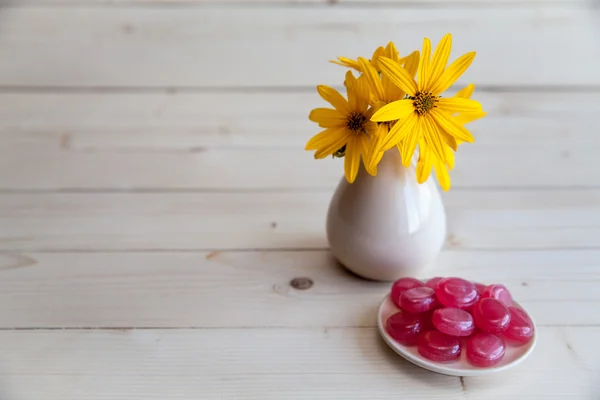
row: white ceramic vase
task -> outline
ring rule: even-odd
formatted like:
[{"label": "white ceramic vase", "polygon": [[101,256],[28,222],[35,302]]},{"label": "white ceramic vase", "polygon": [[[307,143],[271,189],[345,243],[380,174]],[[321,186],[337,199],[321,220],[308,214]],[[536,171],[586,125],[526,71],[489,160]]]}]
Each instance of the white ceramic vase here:
[{"label": "white ceramic vase", "polygon": [[394,148],[385,153],[379,164],[376,177],[369,175],[362,166],[354,183],[349,184],[343,176],[330,203],[327,219],[327,236],[332,253],[347,269],[364,278],[381,281],[392,281],[401,277],[417,275],[437,257],[445,240],[446,232],[446,217],[439,191],[433,177],[423,184],[417,183],[415,167],[405,168],[402,164],[398,149]]}]

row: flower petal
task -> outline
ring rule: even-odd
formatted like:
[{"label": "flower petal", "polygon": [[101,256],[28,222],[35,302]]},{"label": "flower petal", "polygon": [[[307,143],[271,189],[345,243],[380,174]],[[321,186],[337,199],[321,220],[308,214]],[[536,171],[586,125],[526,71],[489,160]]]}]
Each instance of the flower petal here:
[{"label": "flower petal", "polygon": [[336,90],[328,86],[324,85],[317,86],[317,90],[320,95],[323,99],[331,104],[335,108],[343,114],[347,114],[350,113],[349,105],[346,99]]},{"label": "flower petal", "polygon": [[444,191],[448,191],[450,189],[451,183],[450,177],[447,166],[439,160],[434,160],[433,164],[438,182]]},{"label": "flower petal", "polygon": [[359,79],[355,78],[351,71],[347,71],[346,75],[345,84],[347,90],[347,94],[349,106],[352,111],[362,113],[367,109],[370,99],[370,90],[363,74]]},{"label": "flower petal", "polygon": [[368,172],[372,175],[376,175],[377,171],[377,166],[383,156],[384,152],[381,150],[383,142],[388,134],[387,129],[387,125],[383,124],[379,124],[373,138],[370,142],[369,150],[370,156],[367,163],[364,164]]},{"label": "flower petal", "polygon": [[417,122],[419,117],[413,114],[406,118],[395,123],[390,130],[382,144],[380,151],[386,151],[390,149],[403,141],[407,135],[411,133],[415,126]]},{"label": "flower petal", "polygon": [[344,146],[346,142],[349,133],[346,128],[329,128],[312,137],[306,145],[305,150],[318,150],[315,154],[315,158],[322,158],[331,155]]},{"label": "flower petal", "polygon": [[344,57],[338,57],[338,60],[330,60],[330,62],[338,65],[347,67],[352,68],[360,72],[362,72],[360,69],[359,64],[357,61]]},{"label": "flower petal", "polygon": [[347,118],[340,114],[336,109],[326,108],[316,108],[311,111],[309,115],[309,120],[318,123],[322,127],[331,127],[345,125]]},{"label": "flower petal", "polygon": [[431,115],[440,128],[452,136],[462,141],[471,143],[474,142],[474,139],[470,132],[463,126],[459,124],[451,117],[442,111],[434,108],[431,112]]},{"label": "flower petal", "polygon": [[469,112],[473,113],[482,111],[482,106],[478,101],[470,99],[458,97],[450,97],[446,98],[440,98],[436,105],[442,110],[446,111],[450,113],[461,112]]},{"label": "flower petal", "polygon": [[471,83],[464,88],[462,89],[458,92],[456,94],[454,97],[466,98],[470,98],[472,96],[475,87],[473,83]]},{"label": "flower petal", "polygon": [[416,171],[418,183],[422,184],[427,180],[431,172],[433,160],[432,152],[431,151],[423,140],[419,143],[419,158],[418,158]]},{"label": "flower petal", "polygon": [[452,43],[452,37],[450,34],[446,34],[440,41],[435,50],[430,68],[429,76],[428,79],[429,85],[435,84],[445,69],[449,59]]},{"label": "flower petal", "polygon": [[431,43],[429,39],[425,38],[424,41],[421,56],[421,58],[418,70],[418,90],[423,91],[427,87],[428,81],[428,72],[430,60],[431,52]]},{"label": "flower petal", "polygon": [[363,71],[363,75],[367,82],[370,89],[374,96],[377,101],[383,101],[385,96],[384,89],[380,78],[378,73],[374,67],[365,59],[359,56],[359,62],[361,67]]},{"label": "flower petal", "polygon": [[[380,70],[377,60],[380,56],[385,56],[386,52],[384,48],[380,46],[374,52],[371,58],[370,62],[373,67],[378,71]],[[361,69],[362,71],[362,66]]]},{"label": "flower petal", "polygon": [[466,71],[471,64],[475,57],[476,53],[475,52],[471,52],[462,56],[453,62],[444,72],[437,81],[430,91],[437,94],[441,93],[448,89],[451,85],[455,83],[458,78]]},{"label": "flower petal", "polygon": [[410,75],[414,78],[419,66],[420,56],[420,55],[419,51],[415,51],[405,58],[407,59],[406,60],[404,64],[404,67]]},{"label": "flower petal", "polygon": [[423,131],[424,137],[428,145],[429,145],[435,156],[437,158],[445,163],[446,162],[445,158],[444,143],[441,135],[439,132],[438,127],[430,116],[426,115],[427,116],[422,117],[423,121]]},{"label": "flower petal", "polygon": [[361,156],[363,164],[368,173],[372,175],[376,175],[376,166],[374,171],[370,168],[371,164],[371,160],[373,156],[372,148],[372,140],[363,136],[364,137],[358,137],[356,141],[359,145],[359,149]]},{"label": "flower petal", "polygon": [[399,63],[399,53],[394,43],[390,41],[386,47],[383,55],[389,58],[398,63]]},{"label": "flower petal", "polygon": [[449,169],[453,169],[455,164],[455,157],[454,152],[450,147],[446,146],[444,147],[446,159],[446,165],[447,163]]},{"label": "flower petal", "polygon": [[392,121],[405,118],[414,112],[413,100],[407,99],[401,100],[395,101],[384,106],[375,112],[371,118],[371,121],[380,122]]},{"label": "flower petal", "polygon": [[410,166],[414,152],[415,152],[416,146],[422,136],[422,132],[423,128],[422,123],[423,118],[419,117],[415,117],[415,123],[411,131],[407,134],[405,138],[399,147],[401,154],[403,165],[406,167]]},{"label": "flower petal", "polygon": [[408,71],[400,66],[400,64],[386,57],[380,57],[378,60],[380,66],[383,74],[384,74],[397,86],[406,93],[413,95],[417,92],[417,84],[413,78],[408,72]]},{"label": "flower petal", "polygon": [[434,121],[438,127],[438,129],[442,137],[444,142],[448,147],[454,151],[458,151],[458,147],[459,141],[452,136],[443,129],[437,122],[438,121]]},{"label": "flower petal", "polygon": [[481,111],[483,112],[467,113],[462,113],[454,117],[454,121],[459,124],[464,125],[468,123],[472,122],[485,116],[488,113]]},{"label": "flower petal", "polygon": [[353,183],[357,175],[360,163],[360,144],[358,143],[359,139],[355,137],[351,137],[346,145],[346,149],[344,166],[345,174],[346,178],[349,183]]}]

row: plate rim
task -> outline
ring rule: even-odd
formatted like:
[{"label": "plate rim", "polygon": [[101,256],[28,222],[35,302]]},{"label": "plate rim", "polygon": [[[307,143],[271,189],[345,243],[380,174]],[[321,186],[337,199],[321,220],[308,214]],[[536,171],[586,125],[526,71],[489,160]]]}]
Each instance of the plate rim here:
[{"label": "plate rim", "polygon": [[[393,340],[389,334],[385,330],[382,319],[382,313],[384,305],[389,301],[391,301],[389,292],[380,303],[377,314],[377,323],[379,334],[391,349],[406,360],[417,366],[436,373],[452,376],[480,376],[503,371],[515,367],[524,361],[532,352],[536,346],[537,338],[537,327],[534,320],[530,317],[534,326],[534,335],[528,349],[517,359],[507,364],[501,366],[472,369],[452,368],[450,363],[446,365],[427,360],[418,355],[418,357],[406,350],[407,347]],[[514,302],[518,305],[520,303]]]}]

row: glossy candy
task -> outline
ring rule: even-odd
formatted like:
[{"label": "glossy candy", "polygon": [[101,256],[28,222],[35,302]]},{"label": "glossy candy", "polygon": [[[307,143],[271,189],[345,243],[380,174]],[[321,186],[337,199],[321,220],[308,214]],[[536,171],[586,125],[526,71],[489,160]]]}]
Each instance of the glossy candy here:
[{"label": "glossy candy", "polygon": [[391,293],[391,299],[396,306],[400,308],[400,302],[399,304],[400,297],[404,291],[412,288],[424,286],[423,282],[414,278],[406,277],[408,278],[402,278],[394,282],[392,286]]},{"label": "glossy candy", "polygon": [[466,355],[467,359],[472,365],[480,367],[489,367],[494,365],[501,361],[504,356],[506,350],[506,346],[502,338],[496,335],[488,333],[477,333],[469,338],[466,345]]},{"label": "glossy candy", "polygon": [[458,338],[447,335],[438,331],[434,331],[432,330],[421,334],[418,338],[417,348],[420,355],[430,360],[440,362],[445,362],[458,360],[460,357],[462,346],[460,341]]},{"label": "glossy candy", "polygon": [[445,278],[439,277],[434,277],[425,282],[425,286],[429,287],[435,290],[437,289],[437,285],[439,281],[440,281]]},{"label": "glossy candy", "polygon": [[476,288],[478,295],[481,297],[487,286],[483,284],[475,282],[474,283],[474,284]]},{"label": "glossy candy", "polygon": [[476,327],[484,332],[491,333],[501,332],[507,329],[511,319],[510,313],[508,309],[501,301],[490,298],[483,298],[474,305],[472,312]]},{"label": "glossy candy", "polygon": [[425,326],[429,326],[429,322],[423,314],[411,314],[403,312],[399,312],[389,317],[386,322],[386,330],[393,339],[404,345],[411,346],[416,345],[419,334],[423,331]]},{"label": "glossy candy", "polygon": [[507,307],[512,306],[513,302],[512,296],[508,290],[504,285],[498,284],[494,284],[486,287],[481,295],[482,298],[493,298],[498,300],[504,303]]},{"label": "glossy candy", "polygon": [[404,291],[400,297],[400,308],[409,313],[422,313],[433,309],[436,304],[435,297],[435,291],[429,287],[423,286],[421,287],[417,287]]},{"label": "glossy candy", "polygon": [[520,345],[527,343],[531,340],[534,334],[534,325],[531,319],[524,310],[516,307],[508,307],[511,318],[510,322],[504,334],[506,338],[511,344]]},{"label": "glossy candy", "polygon": [[471,314],[465,310],[448,307],[435,310],[433,313],[432,322],[436,329],[443,333],[453,336],[469,336],[474,332],[475,326],[473,318]]},{"label": "glossy candy", "polygon": [[478,300],[478,296],[476,288],[474,284],[466,280],[460,278],[456,278],[445,278],[439,281],[437,286],[436,293],[438,299],[445,307],[453,307],[465,309],[469,308]]}]

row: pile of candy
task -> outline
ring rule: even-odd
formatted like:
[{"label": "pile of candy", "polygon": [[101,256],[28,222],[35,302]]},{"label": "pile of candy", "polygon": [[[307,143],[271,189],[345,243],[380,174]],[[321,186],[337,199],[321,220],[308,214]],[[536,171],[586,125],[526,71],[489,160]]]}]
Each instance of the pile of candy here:
[{"label": "pile of candy", "polygon": [[387,319],[386,330],[394,340],[406,346],[416,346],[420,355],[435,362],[449,362],[459,360],[464,346],[469,363],[478,367],[489,367],[498,364],[504,356],[507,344],[515,346],[526,344],[532,339],[534,332],[534,323],[523,309],[513,305],[512,295],[504,285],[496,284],[487,286],[455,277],[445,278],[436,277],[425,282],[412,278],[401,278],[392,285],[391,300],[402,311],[394,314]]}]

